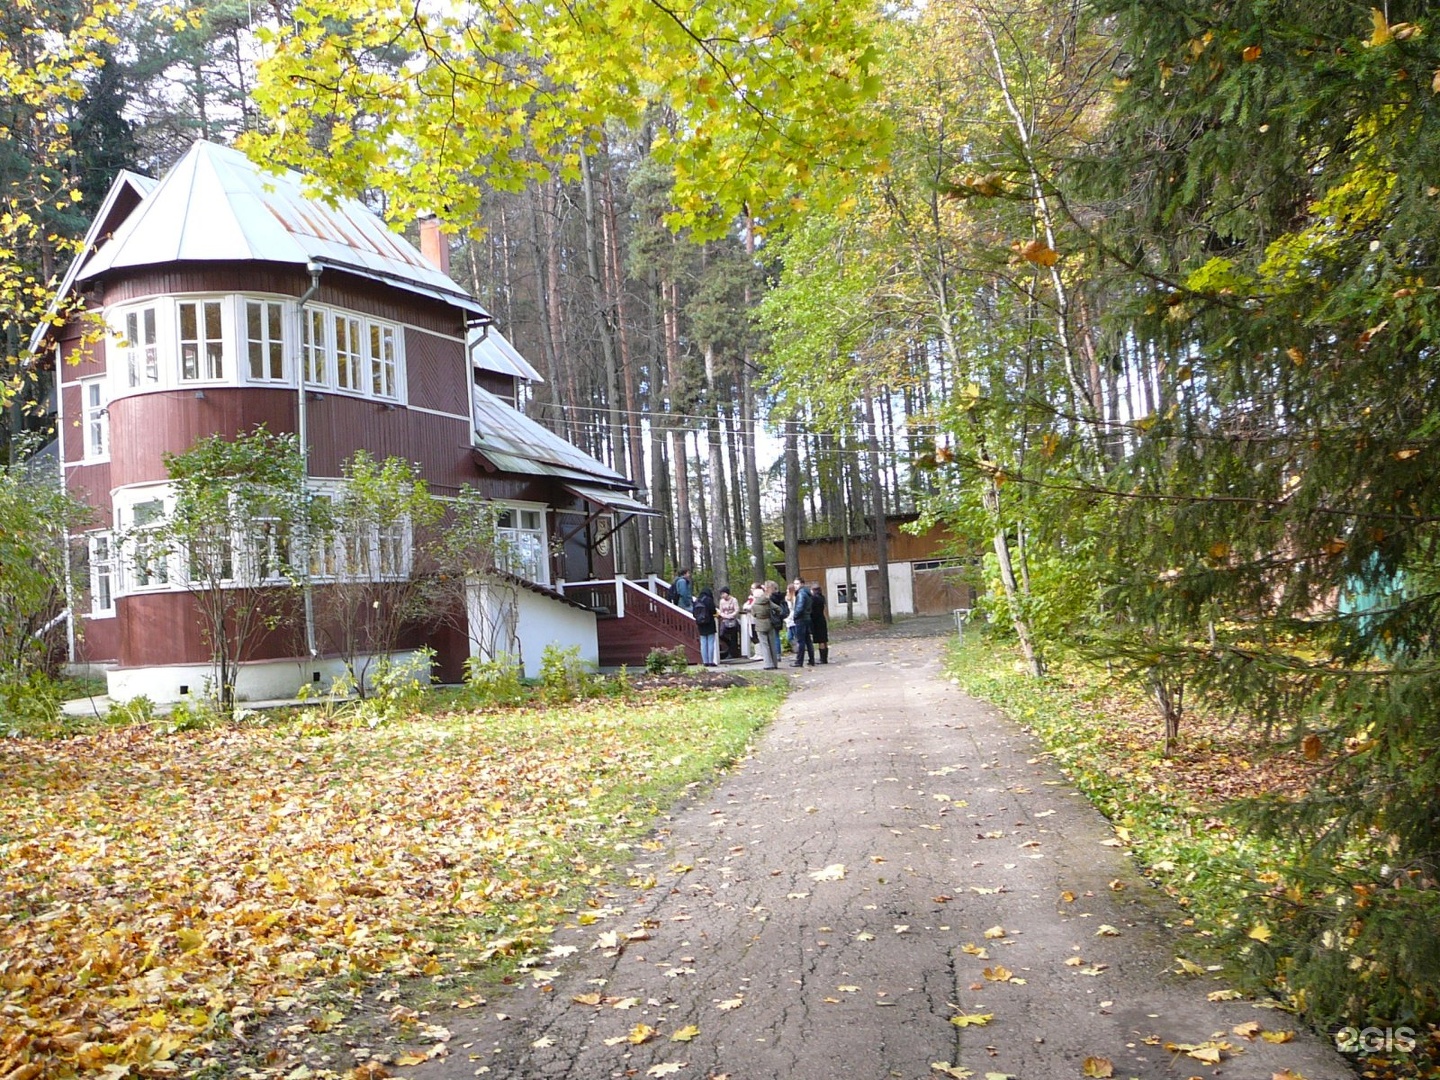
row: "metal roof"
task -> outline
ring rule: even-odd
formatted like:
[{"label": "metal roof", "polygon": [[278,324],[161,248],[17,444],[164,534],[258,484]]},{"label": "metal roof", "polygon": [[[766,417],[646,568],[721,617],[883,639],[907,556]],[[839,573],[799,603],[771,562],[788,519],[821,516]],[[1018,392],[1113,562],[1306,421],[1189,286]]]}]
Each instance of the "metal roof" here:
[{"label": "metal roof", "polygon": [[470,312],[485,314],[480,305],[365,206],[355,199],[338,199],[333,206],[305,194],[301,175],[293,171],[266,173],[241,152],[202,140],[197,141],[84,267],[79,276],[88,279],[112,270],[185,261],[223,262],[258,261],[303,265],[315,263],[365,276],[441,300]]},{"label": "metal roof", "polygon": [[577,483],[565,483],[564,488],[584,500],[609,511],[627,515],[657,517],[661,514],[626,492],[594,487]]},{"label": "metal roof", "polygon": [[476,436],[476,449],[499,470],[518,474],[552,476],[568,480],[633,487],[629,480],[481,387],[475,386],[473,390],[473,419]]},{"label": "metal roof", "polygon": [[540,374],[494,326],[485,328],[472,328],[467,335],[467,343],[474,367],[520,378],[540,384],[545,381]]}]

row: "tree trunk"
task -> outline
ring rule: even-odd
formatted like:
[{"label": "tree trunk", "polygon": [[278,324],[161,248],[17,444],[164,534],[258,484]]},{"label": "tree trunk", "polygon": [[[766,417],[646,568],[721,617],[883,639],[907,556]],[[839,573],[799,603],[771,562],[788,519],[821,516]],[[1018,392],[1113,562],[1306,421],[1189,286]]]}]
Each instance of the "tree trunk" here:
[{"label": "tree trunk", "polygon": [[[604,181],[604,217],[607,263],[611,284],[611,293],[615,299],[618,328],[619,355],[627,416],[628,447],[630,458],[629,477],[638,484],[637,496],[643,501],[648,499],[642,439],[642,421],[632,354],[629,342],[625,297],[625,279],[619,255],[617,222],[610,170],[606,170]],[[633,537],[633,542],[626,545],[626,574],[632,577],[657,569],[649,517],[638,516],[625,528]]]},{"label": "tree trunk", "polygon": [[749,530],[749,544],[752,558],[754,582],[763,582],[767,579],[756,444],[757,424],[754,388],[748,358],[741,365],[741,415],[746,506]]},{"label": "tree trunk", "polygon": [[[716,361],[713,345],[705,348],[705,367],[708,395],[707,422],[709,494],[700,513],[702,524],[708,524],[710,559],[715,587],[728,586],[728,557],[726,541],[729,530],[729,509],[726,489],[717,388]],[[705,522],[713,513],[715,520]]]},{"label": "tree trunk", "polygon": [[884,494],[883,473],[873,393],[867,391],[864,397],[867,426],[867,440],[871,490],[871,503],[873,516],[877,566],[879,613],[882,622],[887,625],[893,623],[893,616],[888,569],[888,541]]},{"label": "tree trunk", "polygon": [[691,506],[685,420],[682,415],[685,411],[681,396],[681,373],[679,339],[679,291],[677,283],[669,282],[665,288],[664,324],[670,412],[672,460],[676,508],[677,571],[693,565],[695,554]]},{"label": "tree trunk", "polygon": [[784,444],[785,480],[785,493],[783,519],[785,558],[785,579],[792,582],[799,573],[798,543],[800,535],[801,502],[800,497],[800,463],[798,451],[798,421],[792,416],[785,421]]}]

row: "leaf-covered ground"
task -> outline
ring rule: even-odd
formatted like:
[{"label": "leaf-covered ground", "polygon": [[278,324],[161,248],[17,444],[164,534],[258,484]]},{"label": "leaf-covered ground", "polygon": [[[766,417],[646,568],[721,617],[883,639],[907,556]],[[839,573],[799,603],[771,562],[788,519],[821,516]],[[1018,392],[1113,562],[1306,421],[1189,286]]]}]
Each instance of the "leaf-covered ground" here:
[{"label": "leaf-covered ground", "polygon": [[[1151,879],[1190,912],[1201,939],[1226,940],[1228,952],[1238,948],[1244,968],[1273,974],[1250,980],[1286,999],[1282,962],[1268,955],[1251,965],[1248,950],[1268,950],[1274,928],[1253,915],[1256,895],[1290,888],[1293,853],[1280,840],[1263,839],[1245,827],[1233,809],[1238,802],[1258,796],[1298,796],[1330,765],[1323,750],[1317,754],[1278,731],[1269,736],[1256,724],[1186,709],[1177,750],[1168,758],[1161,753],[1163,727],[1153,702],[1135,690],[1114,684],[1104,670],[1063,654],[1051,657],[1051,676],[1039,682],[1026,675],[1014,649],[981,633],[967,633],[963,645],[952,644],[946,670],[965,691],[993,703],[1031,729],[1097,807],[1111,819]],[[1362,1077],[1440,1077],[1440,1031],[1421,1023],[1421,1050],[1412,1054],[1374,1056],[1360,1060]],[[1217,948],[1211,960],[1229,958]],[[1303,1002],[1289,1001],[1303,1012]]]},{"label": "leaf-covered ground", "polygon": [[[0,1078],[229,1074],[223,1063],[254,1034],[288,1020],[291,1034],[326,1031],[376,976],[433,975],[511,952],[544,935],[549,919],[678,793],[742,752],[751,733],[777,708],[781,690],[772,686],[586,704],[564,709],[463,713],[368,727],[309,717],[169,735],[141,725],[63,740],[7,739],[0,749]],[[268,1063],[282,1076],[295,1061],[272,1051]]]}]

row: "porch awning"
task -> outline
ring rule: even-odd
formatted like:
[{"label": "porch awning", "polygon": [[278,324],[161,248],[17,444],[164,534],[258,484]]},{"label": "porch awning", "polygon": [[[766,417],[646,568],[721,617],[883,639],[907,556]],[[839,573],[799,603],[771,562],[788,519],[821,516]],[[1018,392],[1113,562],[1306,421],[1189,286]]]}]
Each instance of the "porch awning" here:
[{"label": "porch awning", "polygon": [[591,504],[623,516],[638,516],[659,517],[660,513],[632,496],[621,491],[578,484],[563,484],[564,489]]}]

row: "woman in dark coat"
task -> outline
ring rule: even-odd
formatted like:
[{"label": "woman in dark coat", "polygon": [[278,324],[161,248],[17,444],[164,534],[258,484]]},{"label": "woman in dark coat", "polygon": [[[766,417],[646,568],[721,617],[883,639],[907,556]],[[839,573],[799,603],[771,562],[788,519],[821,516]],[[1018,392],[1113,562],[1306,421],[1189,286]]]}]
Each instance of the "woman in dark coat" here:
[{"label": "woman in dark coat", "polygon": [[828,664],[828,634],[827,603],[821,582],[816,581],[811,584],[810,620],[811,626],[810,638],[819,655],[819,664]]}]

